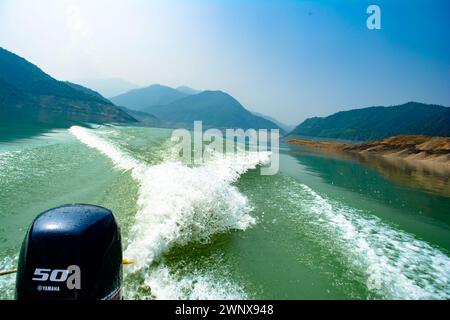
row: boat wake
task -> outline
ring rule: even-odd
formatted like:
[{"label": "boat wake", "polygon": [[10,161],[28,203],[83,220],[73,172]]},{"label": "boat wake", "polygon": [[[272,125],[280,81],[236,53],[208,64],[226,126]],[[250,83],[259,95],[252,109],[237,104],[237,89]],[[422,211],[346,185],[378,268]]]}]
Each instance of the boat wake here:
[{"label": "boat wake", "polygon": [[[240,286],[213,272],[193,270],[182,272],[165,264],[162,257],[174,246],[185,245],[191,242],[207,242],[213,235],[231,230],[245,230],[256,223],[256,219],[250,215],[252,209],[246,196],[233,185],[243,173],[269,161],[269,153],[250,153],[212,157],[202,166],[191,167],[168,156],[159,164],[150,165],[133,157],[116,144],[95,131],[73,126],[69,131],[85,144],[110,158],[118,169],[129,171],[139,186],[138,208],[125,253],[127,257],[135,260],[136,264],[131,266],[129,276],[140,278],[129,289],[128,298],[187,299],[239,299],[248,297]],[[342,261],[350,276],[367,288],[368,298],[399,299],[450,299],[450,259],[445,253],[408,233],[386,223],[374,215],[362,212],[338,202],[328,199],[290,177],[282,177],[283,188],[274,190],[278,196],[274,206],[282,205],[289,214],[289,223],[302,225],[301,232],[307,234],[318,244]],[[142,287],[151,288],[151,293],[143,293]],[[258,189],[258,185],[251,187]]]},{"label": "boat wake", "polygon": [[[154,262],[159,262],[163,254],[176,245],[185,245],[191,242],[207,242],[212,235],[232,230],[245,230],[256,223],[256,219],[249,214],[252,210],[247,199],[233,184],[243,173],[269,161],[270,154],[266,152],[245,152],[241,154],[219,155],[212,157],[202,166],[191,167],[170,157],[158,165],[149,165],[134,158],[105,137],[101,137],[92,130],[74,126],[69,131],[83,143],[108,157],[118,169],[130,171],[133,178],[139,185],[138,200],[138,210],[125,253],[126,257],[137,261],[128,270],[132,273],[143,272],[145,284],[151,285],[153,298],[180,298],[180,292],[185,294],[184,298],[199,298],[199,292],[209,292],[201,297],[217,297],[240,298],[239,289],[222,292],[209,282],[210,276],[200,275],[190,275],[182,277],[171,274],[167,265],[148,271]],[[181,286],[186,288],[182,291],[174,290]],[[228,296],[234,291],[237,296]]]},{"label": "boat wake", "polygon": [[292,220],[309,225],[309,229],[316,233],[313,237],[320,237],[318,242],[332,250],[337,251],[345,258],[345,264],[361,275],[369,292],[374,293],[373,297],[380,297],[386,299],[450,299],[450,258],[441,251],[405,232],[389,226],[375,216],[362,213],[357,210],[332,201],[323,197],[307,186],[296,182],[297,189],[293,186],[287,200],[301,206],[301,215],[295,214]]}]

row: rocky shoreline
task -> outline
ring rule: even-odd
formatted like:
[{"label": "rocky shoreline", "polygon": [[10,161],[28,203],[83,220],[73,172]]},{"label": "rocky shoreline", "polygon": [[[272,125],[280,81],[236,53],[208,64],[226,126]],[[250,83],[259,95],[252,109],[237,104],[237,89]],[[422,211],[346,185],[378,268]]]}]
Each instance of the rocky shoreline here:
[{"label": "rocky shoreline", "polygon": [[296,139],[288,140],[287,143],[321,150],[365,154],[419,161],[434,162],[450,165],[450,138],[446,137],[432,137],[417,135],[398,135],[381,140],[364,142],[364,143],[357,144],[323,141],[317,141]]},{"label": "rocky shoreline", "polygon": [[329,156],[355,160],[375,169],[388,178],[401,181],[406,184],[412,187],[419,187],[448,196],[450,196],[450,138],[444,137],[431,137],[415,135],[403,135],[392,137],[377,141],[372,141],[356,144],[325,141],[316,141],[297,139],[292,139],[285,142],[302,148],[301,154],[306,149],[316,150]]}]

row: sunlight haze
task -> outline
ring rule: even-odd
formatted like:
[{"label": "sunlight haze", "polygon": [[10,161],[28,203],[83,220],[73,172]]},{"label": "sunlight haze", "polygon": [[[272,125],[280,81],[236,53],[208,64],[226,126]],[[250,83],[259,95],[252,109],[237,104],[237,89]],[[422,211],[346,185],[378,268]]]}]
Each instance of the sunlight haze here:
[{"label": "sunlight haze", "polygon": [[[257,6],[254,1],[120,1],[0,0],[0,46],[17,53],[58,79],[74,81],[85,79],[119,78],[141,86],[157,83],[174,87],[185,85],[201,90],[209,89],[226,91],[238,99],[246,108],[272,116],[289,124],[297,124],[308,117],[326,115],[341,110],[374,105],[388,105],[414,101],[450,105],[450,51],[448,42],[449,32],[450,10],[441,10],[449,3],[436,1],[419,11],[386,1],[377,1],[382,10],[382,29],[374,31],[366,29],[366,9],[369,4],[364,1],[324,1],[313,3],[306,1],[263,1]],[[423,2],[410,1],[416,6]]]}]

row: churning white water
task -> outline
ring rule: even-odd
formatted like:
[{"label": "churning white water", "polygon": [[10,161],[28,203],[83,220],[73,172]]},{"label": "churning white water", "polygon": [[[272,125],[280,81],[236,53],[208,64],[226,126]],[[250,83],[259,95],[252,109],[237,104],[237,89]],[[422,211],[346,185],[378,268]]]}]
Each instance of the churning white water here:
[{"label": "churning white water", "polygon": [[[126,258],[134,259],[136,263],[129,268],[130,272],[138,272],[147,269],[174,245],[185,245],[193,241],[206,242],[212,235],[230,230],[245,230],[257,222],[250,214],[252,210],[247,199],[233,184],[243,173],[261,164],[267,163],[269,159],[269,152],[246,152],[210,157],[207,163],[199,167],[191,167],[181,162],[169,159],[158,165],[148,165],[133,158],[111,142],[99,136],[91,130],[79,127],[73,127],[69,130],[82,142],[110,158],[118,169],[131,171],[132,176],[139,185],[138,210],[125,253]],[[171,276],[168,269],[155,269],[145,275],[145,283],[152,284],[152,294],[159,298],[167,298],[168,293],[173,292],[173,298],[180,296],[173,288],[179,285],[174,285],[175,277]],[[199,297],[200,287],[204,291],[210,289],[211,297],[216,297],[219,292],[214,284],[209,285],[208,276],[188,276],[178,280],[186,287],[186,283],[196,283],[190,290],[182,292],[193,292],[191,298]],[[227,290],[227,295],[240,290]],[[167,286],[167,291],[162,290],[163,286]]]}]

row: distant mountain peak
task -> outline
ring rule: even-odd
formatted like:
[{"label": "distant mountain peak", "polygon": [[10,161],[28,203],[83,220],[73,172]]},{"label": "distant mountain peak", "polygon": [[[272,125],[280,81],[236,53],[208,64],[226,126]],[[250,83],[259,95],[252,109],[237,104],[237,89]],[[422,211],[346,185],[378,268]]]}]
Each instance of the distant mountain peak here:
[{"label": "distant mountain peak", "polygon": [[152,114],[164,121],[171,127],[177,127],[192,128],[194,121],[202,120],[204,128],[216,128],[269,129],[278,129],[279,127],[273,122],[253,114],[246,109],[233,97],[224,91],[216,90],[207,90],[200,93],[182,98],[165,105],[157,105],[148,107],[143,110]]},{"label": "distant mountain peak", "polygon": [[157,83],[153,84],[151,84],[146,87],[145,87],[142,89],[149,88],[171,88],[168,86]]},{"label": "distant mountain peak", "polygon": [[233,96],[226,92],[221,90],[205,90],[196,95],[197,96],[206,96],[223,99],[229,99],[234,101],[239,104],[240,104]]},{"label": "distant mountain peak", "polygon": [[170,87],[159,84],[153,84],[146,87],[132,90],[118,96],[111,98],[111,101],[117,105],[125,107],[130,109],[139,111],[151,106],[158,105],[163,105],[168,104],[174,101],[188,96],[188,94],[179,91]]}]

